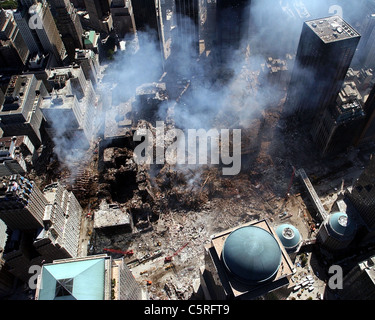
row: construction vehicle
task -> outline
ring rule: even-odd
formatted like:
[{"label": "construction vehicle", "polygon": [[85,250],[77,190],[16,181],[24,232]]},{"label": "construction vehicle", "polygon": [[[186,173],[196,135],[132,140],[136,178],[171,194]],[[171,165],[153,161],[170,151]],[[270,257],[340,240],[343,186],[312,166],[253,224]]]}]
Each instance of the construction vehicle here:
[{"label": "construction vehicle", "polygon": [[146,282],[148,286],[152,284],[152,281],[150,280],[146,280]]},{"label": "construction vehicle", "polygon": [[170,264],[165,267],[165,270],[168,270],[172,268],[176,268],[175,267],[173,263]]},{"label": "construction vehicle", "polygon": [[189,242],[187,243],[180,248],[175,252],[174,251],[173,255],[165,257],[164,262],[166,263],[171,262],[174,256],[175,256],[189,244]]},{"label": "construction vehicle", "polygon": [[130,256],[134,254],[133,250],[129,250],[125,251],[113,249],[104,248],[103,250],[106,251],[114,253],[124,254],[122,255]]}]

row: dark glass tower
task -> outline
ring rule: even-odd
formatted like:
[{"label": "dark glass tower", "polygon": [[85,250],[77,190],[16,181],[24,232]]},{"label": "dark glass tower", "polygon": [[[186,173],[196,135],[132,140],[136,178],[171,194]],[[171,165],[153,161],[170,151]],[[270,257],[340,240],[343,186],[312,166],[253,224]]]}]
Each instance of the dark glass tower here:
[{"label": "dark glass tower", "polygon": [[308,121],[312,120],[322,114],[326,108],[334,102],[342,85],[351,62],[360,38],[360,34],[341,18],[337,16],[330,17],[308,21],[304,23],[299,43],[294,67],[287,95],[284,111],[288,115],[297,113],[300,119]]}]

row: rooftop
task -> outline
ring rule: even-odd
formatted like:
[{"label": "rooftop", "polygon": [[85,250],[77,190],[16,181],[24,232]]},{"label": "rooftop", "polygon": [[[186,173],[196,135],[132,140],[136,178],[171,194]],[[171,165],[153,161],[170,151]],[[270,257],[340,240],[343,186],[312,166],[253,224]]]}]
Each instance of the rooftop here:
[{"label": "rooftop", "polygon": [[266,281],[274,277],[280,267],[281,259],[281,250],[279,244],[272,234],[261,228],[252,225],[239,228],[229,234],[224,244],[222,254],[222,258],[225,265],[230,272],[241,280],[250,283],[257,283]]},{"label": "rooftop", "polygon": [[[272,252],[264,255],[271,257],[272,266],[269,270],[274,269],[275,275],[267,275],[272,278],[272,282],[266,281],[251,284],[238,281],[238,277],[233,277],[232,273],[228,271],[227,280],[234,295],[236,297],[252,292],[258,292],[262,291],[261,287],[263,284],[277,287],[277,283],[281,280],[283,281],[294,272],[292,263],[280,240],[272,228],[268,224],[266,220],[262,220],[260,221],[253,221],[244,225],[239,228],[235,228],[227,230],[212,237],[212,243],[213,249],[216,253],[217,257],[222,261],[223,252],[226,241],[232,233],[235,237],[233,245],[239,244],[241,247],[241,234],[233,233],[237,230],[251,226],[250,236],[256,233],[262,234],[260,238],[269,242]],[[254,245],[249,246],[248,256],[245,260],[251,260],[251,257],[255,258],[255,253],[260,251],[262,245],[260,240],[255,237],[254,240]],[[248,267],[251,269],[258,269],[262,272],[262,267],[256,265]],[[242,258],[244,253],[237,249],[238,258]],[[260,277],[266,276],[261,272]],[[267,262],[267,258],[263,259],[260,259]],[[258,230],[263,228],[263,231]],[[253,234],[252,231],[256,229]],[[234,256],[234,263],[236,259]],[[247,241],[245,244],[249,244]],[[245,233],[245,238],[247,237]],[[257,250],[257,245],[259,245]]]},{"label": "rooftop", "polygon": [[130,225],[130,221],[129,214],[123,211],[119,206],[115,205],[107,204],[104,200],[100,205],[100,209],[97,211],[95,211],[94,218],[94,228],[102,228],[115,226]]},{"label": "rooftop", "polygon": [[351,219],[350,219],[346,213],[342,212],[334,212],[336,213],[332,213],[329,217],[329,225],[334,232],[338,235],[342,237],[348,237],[353,235],[353,234],[356,230],[356,226],[355,222]]},{"label": "rooftop", "polygon": [[132,120],[129,115],[132,110],[132,98],[126,102],[120,104],[111,108],[111,109],[106,112],[105,117],[105,128],[104,139],[110,139],[114,138],[123,137],[131,133]]},{"label": "rooftop", "polygon": [[24,75],[20,76],[16,75],[11,77],[9,84],[6,91],[4,95],[4,101],[1,107],[1,114],[19,113],[22,112],[23,105],[29,91],[33,75]]},{"label": "rooftop", "polygon": [[285,249],[292,249],[297,247],[301,240],[301,236],[299,231],[293,225],[287,224],[281,224],[283,225],[279,225],[276,229],[276,232]]},{"label": "rooftop", "polygon": [[315,33],[323,42],[328,43],[349,39],[353,38],[360,37],[360,34],[351,26],[340,17],[337,15],[333,16],[327,17],[326,18],[310,20],[305,22],[307,26],[309,26],[311,30],[315,32]]},{"label": "rooftop", "polygon": [[45,264],[42,269],[41,278],[40,289],[38,293],[38,300],[104,300],[105,296],[105,278],[108,267],[107,263],[108,259],[106,256],[99,256],[87,257],[79,259],[70,259],[54,261],[52,264]]}]

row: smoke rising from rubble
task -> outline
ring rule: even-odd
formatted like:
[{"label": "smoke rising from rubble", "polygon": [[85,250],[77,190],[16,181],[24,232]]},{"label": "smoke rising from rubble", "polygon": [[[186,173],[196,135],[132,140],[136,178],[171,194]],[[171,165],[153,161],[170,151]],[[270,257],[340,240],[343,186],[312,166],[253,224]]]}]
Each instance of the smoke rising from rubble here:
[{"label": "smoke rising from rubble", "polygon": [[[260,69],[260,65],[269,55],[281,59],[285,58],[285,53],[295,53],[302,28],[302,21],[332,15],[329,11],[330,7],[335,4],[340,5],[340,1],[328,1],[324,0],[304,1],[311,15],[306,19],[291,15],[289,9],[299,1],[289,0],[282,1],[276,0],[253,0],[251,5],[250,16],[251,25],[249,38],[243,39],[240,49],[232,52],[231,57],[225,68],[231,76],[224,80],[219,77],[210,80],[209,76],[216,75],[218,66],[216,62],[206,64],[196,60],[192,46],[193,40],[190,34],[184,33],[175,34],[173,40],[174,56],[169,59],[172,66],[168,72],[172,72],[177,75],[179,79],[187,79],[191,81],[191,89],[174,108],[173,118],[176,127],[184,130],[201,128],[207,130],[214,127],[231,128],[239,128],[251,125],[251,121],[260,115],[267,107],[274,106],[280,98],[280,89],[277,84],[265,83],[260,87],[256,85],[252,72]],[[130,50],[117,53],[107,69],[102,83],[97,86],[103,102],[103,113],[97,116],[100,122],[105,120],[105,112],[115,112],[110,110],[110,105],[114,106],[126,101],[135,95],[136,88],[145,83],[157,82],[162,74],[161,56],[159,44],[154,37],[153,31],[147,32],[138,32],[139,49],[135,54]],[[74,142],[67,146],[64,139],[55,139],[57,154],[63,154],[67,164],[71,158],[77,159],[79,155],[75,151],[69,154],[68,150],[73,150]],[[158,114],[161,120],[165,119],[170,103],[161,103]],[[344,18],[355,16],[354,12],[349,12],[343,9]],[[112,96],[108,105],[108,95]],[[185,26],[190,19],[186,18]],[[226,122],[217,121],[218,118]]]}]

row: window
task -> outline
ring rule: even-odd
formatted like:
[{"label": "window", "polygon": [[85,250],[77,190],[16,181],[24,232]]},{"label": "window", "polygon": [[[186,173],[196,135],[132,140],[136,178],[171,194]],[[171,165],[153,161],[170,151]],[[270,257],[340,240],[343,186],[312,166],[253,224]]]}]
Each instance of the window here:
[{"label": "window", "polygon": [[56,285],[55,298],[57,297],[70,296],[72,295],[73,287],[73,278],[69,278],[67,279],[63,279],[57,280]]}]

